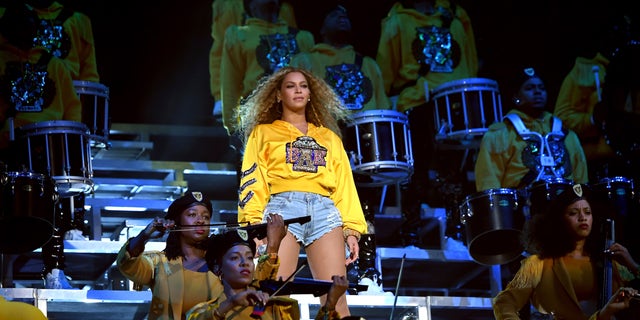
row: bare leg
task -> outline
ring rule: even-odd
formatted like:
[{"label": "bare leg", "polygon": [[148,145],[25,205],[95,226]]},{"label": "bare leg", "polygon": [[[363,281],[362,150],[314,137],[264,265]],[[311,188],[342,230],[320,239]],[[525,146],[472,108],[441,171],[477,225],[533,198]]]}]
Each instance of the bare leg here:
[{"label": "bare leg", "polygon": [[[308,260],[314,279],[323,280],[331,280],[332,275],[337,275],[346,276],[345,255],[345,244],[343,236],[342,228],[335,228],[305,248]],[[337,303],[336,308],[341,317],[349,316],[350,314],[345,295],[343,295]],[[320,297],[322,305],[326,300],[326,294]]]},{"label": "bare leg", "polygon": [[280,261],[280,265],[277,276],[279,278],[286,279],[292,274],[296,271],[299,256],[300,252],[300,245],[295,238],[291,232],[287,232],[287,234],[281,242],[278,254]]}]

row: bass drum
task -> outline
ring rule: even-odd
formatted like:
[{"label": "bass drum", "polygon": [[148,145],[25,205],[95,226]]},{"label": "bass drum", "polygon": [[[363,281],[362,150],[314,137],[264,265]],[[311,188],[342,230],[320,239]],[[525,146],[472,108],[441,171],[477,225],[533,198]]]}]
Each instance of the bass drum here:
[{"label": "bass drum", "polygon": [[460,208],[460,219],[465,228],[467,248],[472,259],[483,265],[494,265],[507,263],[517,259],[524,250],[521,239],[524,222],[524,216],[521,211],[518,196],[516,190],[504,188],[490,189],[467,196]]},{"label": "bass drum", "polygon": [[3,172],[0,177],[2,191],[0,195],[0,252],[8,254],[15,254],[29,252],[41,247],[49,241],[54,231],[54,224],[55,208],[58,202],[58,196],[54,181],[44,175],[28,172]]}]

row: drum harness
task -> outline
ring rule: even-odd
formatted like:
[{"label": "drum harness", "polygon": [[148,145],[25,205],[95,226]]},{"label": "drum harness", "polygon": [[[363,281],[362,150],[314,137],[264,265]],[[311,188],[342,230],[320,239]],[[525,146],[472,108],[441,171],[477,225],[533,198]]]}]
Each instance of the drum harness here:
[{"label": "drum harness", "polygon": [[552,139],[562,139],[565,135],[562,130],[562,122],[558,117],[553,117],[553,121],[551,131],[545,135],[529,130],[524,124],[520,117],[516,114],[511,113],[506,115],[505,118],[510,120],[518,133],[525,141],[533,140],[536,139],[540,141],[540,164],[542,167],[537,176],[533,181],[537,181],[545,178],[544,175],[547,170],[551,171],[556,178],[563,178],[561,174],[557,173],[554,167],[556,164],[548,142]]}]

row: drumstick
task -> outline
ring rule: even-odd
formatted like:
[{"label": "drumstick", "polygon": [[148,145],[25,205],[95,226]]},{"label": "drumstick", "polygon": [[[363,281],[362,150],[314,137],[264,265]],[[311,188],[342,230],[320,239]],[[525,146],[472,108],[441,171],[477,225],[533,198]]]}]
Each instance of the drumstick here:
[{"label": "drumstick", "polygon": [[599,66],[595,65],[592,67],[592,71],[594,75],[595,84],[596,86],[597,100],[598,102],[602,101],[601,93],[600,88],[599,70]]},{"label": "drumstick", "polygon": [[[252,233],[260,239],[266,237],[267,223],[253,224],[248,222],[226,223],[223,222],[219,223],[208,224],[192,225],[183,225],[172,229],[166,230],[170,232],[179,231],[192,231],[197,228],[202,227],[210,227],[215,226],[227,228],[237,228],[244,229]],[[310,216],[297,217],[299,218],[284,219],[284,224],[288,225],[292,223],[296,223],[303,224],[311,220]],[[246,224],[243,226],[240,224]]]},{"label": "drumstick", "polygon": [[9,125],[9,140],[11,141],[15,141],[14,124],[14,119],[15,118],[11,117],[8,119]]},{"label": "drumstick", "polygon": [[431,100],[430,99],[429,85],[427,81],[425,81],[423,82],[425,94],[425,99],[427,103]]}]

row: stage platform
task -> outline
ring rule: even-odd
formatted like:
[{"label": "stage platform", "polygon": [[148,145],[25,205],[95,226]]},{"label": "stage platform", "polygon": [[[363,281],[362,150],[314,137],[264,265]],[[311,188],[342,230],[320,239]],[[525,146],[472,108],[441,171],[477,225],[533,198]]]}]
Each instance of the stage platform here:
[{"label": "stage platform", "polygon": [[[134,291],[130,282],[121,275],[114,263],[118,252],[127,239],[138,234],[155,216],[164,216],[170,203],[188,190],[202,191],[211,197],[213,207],[212,222],[235,222],[237,218],[237,179],[234,164],[236,155],[228,149],[228,138],[221,128],[126,124],[113,124],[109,149],[92,148],[93,190],[85,198],[86,241],[65,240],[65,272],[75,290],[45,290],[41,274],[43,267],[41,249],[5,258],[12,259],[12,285],[0,289],[3,296],[33,303],[46,312],[50,319],[145,319],[150,297],[149,291]],[[376,265],[381,274],[384,292],[395,292],[403,256],[405,259],[399,290],[394,319],[447,319],[492,319],[490,300],[503,280],[496,268],[481,265],[473,261],[462,244],[442,237],[441,231],[436,234],[440,239],[426,247],[400,247],[397,231],[402,221],[399,208],[386,205],[381,200],[380,211],[376,216],[376,234],[377,238]],[[349,295],[348,301],[354,314],[361,315],[368,319],[388,319],[394,304],[394,297]],[[296,296],[306,317],[313,315],[319,307],[318,299],[311,296]],[[147,250],[164,250],[164,241],[148,242]],[[432,214],[425,218],[443,226],[442,214]],[[311,277],[308,268],[299,276]],[[305,256],[301,251],[300,262],[304,262]],[[436,213],[443,210],[431,208]]]},{"label": "stage platform", "polygon": [[[103,320],[135,320],[146,319],[151,295],[150,291],[88,290],[61,290],[15,288],[11,289],[0,289],[0,294],[10,300],[22,301],[36,305],[51,320],[75,320],[80,319]],[[486,298],[460,297],[444,297],[436,296],[416,297],[400,296],[396,299],[392,296],[373,296],[351,295],[346,297],[352,314],[362,316],[368,320],[389,319],[392,311],[395,319],[419,319],[423,320],[450,319],[465,319],[470,320],[493,319],[490,299]],[[320,307],[319,299],[311,295],[292,295],[299,303],[301,310],[301,319],[312,319]]]}]

